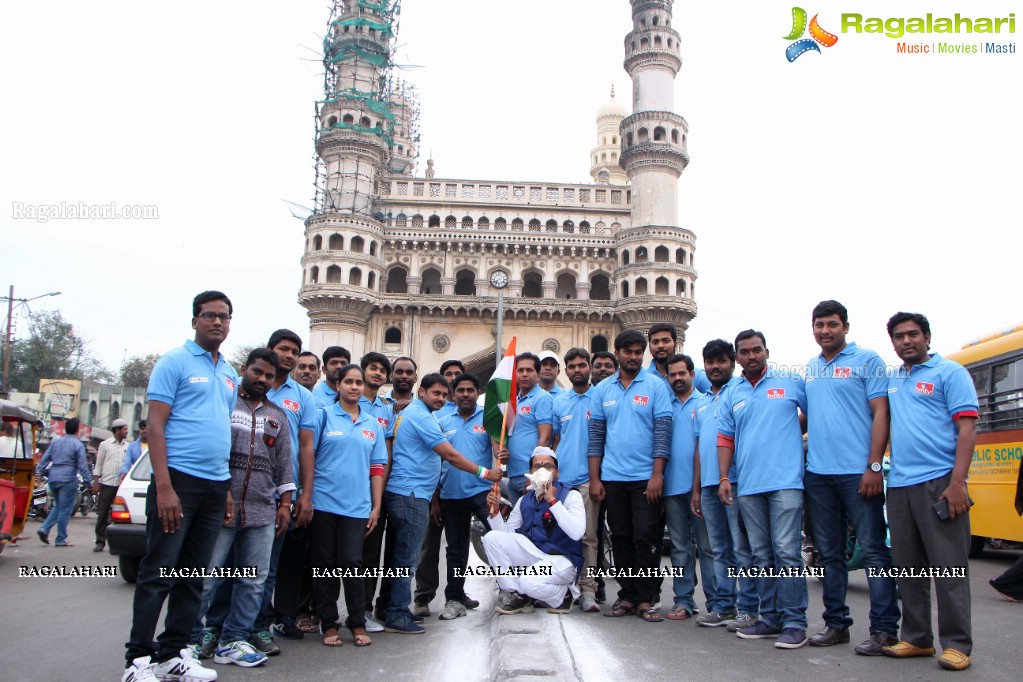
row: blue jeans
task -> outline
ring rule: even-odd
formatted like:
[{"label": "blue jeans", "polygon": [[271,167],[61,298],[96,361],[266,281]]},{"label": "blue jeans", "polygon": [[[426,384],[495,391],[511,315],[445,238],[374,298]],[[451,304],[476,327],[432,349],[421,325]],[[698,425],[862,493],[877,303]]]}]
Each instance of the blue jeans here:
[{"label": "blue jeans", "polygon": [[[742,527],[738,505],[723,506],[718,496],[718,485],[702,487],[701,507],[711,546],[714,551],[714,568],[717,581],[717,590],[720,595],[724,612],[734,608],[740,613],[755,615],[759,613],[759,599],[753,579],[748,577],[735,578],[729,575],[729,570],[738,567],[749,568],[752,564],[752,557],[748,539]],[[738,486],[733,484],[733,494],[738,494]]]},{"label": "blue jeans", "polygon": [[820,554],[820,562],[825,572],[822,581],[825,625],[834,629],[848,629],[853,623],[846,601],[848,585],[848,564],[846,554],[847,534],[847,522],[852,524],[863,558],[864,568],[868,570],[868,586],[871,606],[869,616],[871,633],[884,632],[897,635],[900,615],[894,577],[869,577],[869,568],[892,568],[892,558],[886,543],[886,526],[884,514],[884,494],[866,500],[858,494],[861,475],[822,475],[806,472],[804,481],[809,517],[816,547]]},{"label": "blue jeans", "polygon": [[513,507],[523,495],[524,487],[527,482],[525,475],[521,475],[517,476],[509,477],[508,490],[508,497],[510,502]]},{"label": "blue jeans", "polygon": [[256,567],[256,576],[233,577],[233,590],[227,579],[218,577],[207,577],[204,582],[201,605],[193,632],[193,640],[197,627],[201,633],[201,622],[209,606],[213,593],[221,589],[229,589],[231,593],[231,605],[220,636],[221,643],[247,640],[251,634],[262,603],[264,583],[267,577],[275,529],[273,523],[260,527],[240,527],[240,519],[235,525],[221,527],[209,565],[210,569],[223,566],[229,552],[233,549],[235,559],[234,566],[239,570]]},{"label": "blue jeans", "polygon": [[[263,592],[260,609],[253,626],[255,632],[268,630],[273,616],[273,606],[272,602],[277,581],[278,567],[282,549],[287,533],[285,532],[275,536],[272,547],[267,577],[264,583]],[[293,527],[294,521],[288,527]]]},{"label": "blue jeans", "polygon": [[67,541],[69,520],[76,507],[78,486],[77,479],[69,482],[48,484],[54,497],[54,505],[52,510],[40,527],[40,531],[47,536],[55,523],[58,529],[56,540],[56,546],[65,545]]},{"label": "blue jeans", "polygon": [[[802,569],[801,542],[803,491],[798,489],[788,489],[742,496],[738,498],[742,519],[745,524],[751,548],[754,568]],[[756,577],[754,581],[760,598],[760,620],[773,628],[796,628],[805,630],[807,626],[806,612],[808,600],[806,577]]]},{"label": "blue jeans", "polygon": [[406,626],[412,622],[412,615],[409,606],[412,598],[411,587],[412,576],[417,567],[429,520],[430,499],[426,498],[417,498],[414,494],[407,496],[384,491],[383,503],[387,512],[388,522],[394,530],[395,543],[393,565],[395,569],[406,569],[408,573],[400,577],[394,577],[391,581],[390,603],[388,609],[386,621],[388,625]]},{"label": "blue jeans", "polygon": [[[684,576],[673,578],[674,602],[675,606],[683,606],[692,614],[696,612],[694,594],[697,581],[694,549],[699,548],[700,566],[700,574],[703,580],[703,588],[707,611],[727,611],[727,604],[718,591],[714,565],[714,555],[707,533],[707,527],[704,520],[692,515],[690,509],[691,492],[683,494],[663,497],[666,521],[671,544],[671,561],[674,569],[684,568]],[[695,535],[696,547],[692,544]]]}]

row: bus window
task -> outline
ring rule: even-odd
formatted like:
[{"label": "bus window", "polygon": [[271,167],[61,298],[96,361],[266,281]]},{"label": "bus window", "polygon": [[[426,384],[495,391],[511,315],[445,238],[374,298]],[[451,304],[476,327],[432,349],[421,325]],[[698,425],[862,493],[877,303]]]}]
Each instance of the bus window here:
[{"label": "bus window", "polygon": [[990,396],[991,424],[992,429],[1008,429],[1021,427],[1021,409],[1023,400],[1023,359],[992,366],[993,391]]}]

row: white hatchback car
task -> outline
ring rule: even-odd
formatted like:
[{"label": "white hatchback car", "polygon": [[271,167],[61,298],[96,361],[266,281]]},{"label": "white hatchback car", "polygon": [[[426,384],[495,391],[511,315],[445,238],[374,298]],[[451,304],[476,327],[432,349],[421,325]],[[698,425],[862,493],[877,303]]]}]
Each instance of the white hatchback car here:
[{"label": "white hatchback car", "polygon": [[133,466],[119,487],[111,508],[111,523],[107,529],[107,538],[110,554],[119,557],[119,573],[126,582],[132,583],[136,581],[140,562],[146,551],[146,497],[151,478],[151,468],[148,450],[146,450]]}]

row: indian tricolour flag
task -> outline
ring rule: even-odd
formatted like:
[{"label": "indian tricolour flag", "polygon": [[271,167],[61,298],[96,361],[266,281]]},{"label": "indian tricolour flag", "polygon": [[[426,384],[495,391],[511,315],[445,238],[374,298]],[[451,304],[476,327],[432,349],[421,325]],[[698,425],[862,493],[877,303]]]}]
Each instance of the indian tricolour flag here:
[{"label": "indian tricolour flag", "polygon": [[504,356],[486,387],[484,409],[484,425],[490,437],[503,445],[505,441],[505,434],[511,431],[516,411],[517,395],[515,358],[516,354],[516,338],[512,337]]}]

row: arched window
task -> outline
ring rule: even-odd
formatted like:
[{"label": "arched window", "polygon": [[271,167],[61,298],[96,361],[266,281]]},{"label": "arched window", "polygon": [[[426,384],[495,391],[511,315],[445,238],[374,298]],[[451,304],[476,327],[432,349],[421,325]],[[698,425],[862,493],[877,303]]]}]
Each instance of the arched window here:
[{"label": "arched window", "polygon": [[349,279],[349,285],[354,286],[362,286],[362,272],[360,268],[355,267],[350,270]]},{"label": "arched window", "polygon": [[456,279],[454,291],[455,295],[472,296],[476,295],[475,273],[467,269],[461,269],[456,274]]},{"label": "arched window", "polygon": [[679,279],[676,283],[676,295],[681,297],[685,297],[685,280]]},{"label": "arched window", "polygon": [[345,114],[342,119],[344,124],[346,124],[350,125],[354,124],[354,116],[351,114]]},{"label": "arched window", "polygon": [[557,277],[556,299],[576,299],[578,296],[576,288],[576,277],[570,273],[563,273]]},{"label": "arched window", "polygon": [[636,279],[635,284],[635,296],[644,296],[648,294],[648,284],[646,279],[642,277]]},{"label": "arched window", "polygon": [[480,230],[489,230],[490,226],[490,222],[488,218],[484,217],[480,217],[477,222],[477,228]]},{"label": "arched window", "polygon": [[316,251],[322,250],[322,236],[316,235],[313,239],[313,250]]},{"label": "arched window", "polygon": [[442,293],[442,289],[440,279],[442,274],[436,269],[431,267],[427,269],[422,273],[421,294],[438,295]]},{"label": "arched window", "polygon": [[364,128],[371,128],[372,124],[371,120],[367,117],[363,116],[360,120],[360,126]]},{"label": "arched window", "polygon": [[367,280],[367,287],[371,290],[375,289],[376,279],[376,273],[371,271],[368,275]]},{"label": "arched window", "polygon": [[97,417],[98,409],[98,405],[96,401],[90,401],[89,412],[89,424],[95,424]]},{"label": "arched window", "polygon": [[377,244],[374,239],[370,242],[369,255],[372,256],[376,256],[377,254]]},{"label": "arched window", "polygon": [[623,266],[630,264],[630,254],[628,249],[624,249],[621,256]]},{"label": "arched window", "polygon": [[589,234],[591,227],[589,222],[584,220],[580,222],[579,227],[579,234]]},{"label": "arched window", "polygon": [[441,223],[440,222],[440,218],[438,214],[434,214],[429,217],[428,223],[428,227],[435,228],[439,228]]},{"label": "arched window", "polygon": [[641,246],[636,249],[636,253],[635,255],[636,259],[636,263],[644,263],[649,261],[648,253],[646,247]]},{"label": "arched window", "polygon": [[622,295],[622,299],[628,299],[630,294],[629,282],[624,280],[621,284]]},{"label": "arched window", "polygon": [[648,141],[649,137],[649,131],[645,128],[640,128],[637,132],[637,138],[639,143],[643,143]]},{"label": "arched window", "polygon": [[664,263],[669,262],[669,252],[668,248],[662,245],[663,246],[658,246],[655,250],[655,262]]},{"label": "arched window", "polygon": [[467,230],[472,229],[473,225],[473,219],[469,216],[465,216],[462,220],[462,228]]},{"label": "arched window", "polygon": [[662,47],[662,39],[660,35],[654,37],[654,47],[658,49]]},{"label": "arched window", "polygon": [[658,277],[655,281],[655,295],[662,295],[666,296],[669,295],[669,280],[665,277]]},{"label": "arched window", "polygon": [[344,238],[339,234],[335,233],[330,236],[328,243],[328,248],[331,250],[344,250]]},{"label": "arched window", "polygon": [[672,129],[671,134],[671,142],[677,144],[679,140],[679,135],[677,129]]},{"label": "arched window", "polygon": [[330,116],[327,121],[327,127],[332,127],[336,125],[339,119],[335,116]]},{"label": "arched window", "polygon": [[541,224],[538,219],[532,219],[529,223],[529,232],[540,232]]},{"label": "arched window", "polygon": [[326,279],[327,283],[341,283],[342,272],[340,267],[336,265],[331,265],[327,270],[326,275]]},{"label": "arched window", "polygon": [[399,213],[395,218],[395,226],[399,228],[405,228],[407,224],[407,216],[403,213]]},{"label": "arched window", "polygon": [[423,217],[421,214],[417,214],[412,217],[411,224],[414,229],[421,229],[423,226]]},{"label": "arched window", "polygon": [[523,284],[521,296],[528,298],[541,298],[543,293],[542,290],[542,276],[536,272],[528,272],[523,277]]},{"label": "arched window", "polygon": [[318,266],[314,266],[310,269],[309,276],[309,283],[318,283],[319,279],[319,270]]},{"label": "arched window", "polygon": [[675,262],[678,264],[685,264],[685,250],[681,248],[677,248],[675,254]]},{"label": "arched window", "polygon": [[563,224],[563,231],[566,233],[574,233],[574,223],[570,220],[566,220]]},{"label": "arched window", "polygon": [[507,230],[507,221],[503,218],[496,218],[494,225],[494,229],[500,231]]},{"label": "arched window", "polygon": [[516,231],[519,232],[523,231],[524,224],[522,220],[518,218],[512,220],[512,231]]},{"label": "arched window", "polygon": [[353,237],[350,243],[350,250],[361,254],[364,250],[364,245],[365,243],[362,237],[357,236]]},{"label": "arched window", "polygon": [[606,351],[608,350],[608,339],[602,335],[596,335],[591,338],[590,349],[591,353]]},{"label": "arched window", "polygon": [[626,146],[632,146],[633,144],[633,136],[631,132],[628,132],[626,136]]},{"label": "arched window", "polygon": [[654,141],[664,141],[666,138],[666,132],[664,128],[659,126],[654,129]]},{"label": "arched window", "polygon": [[558,231],[558,224],[556,220],[551,219],[546,222],[546,232],[551,233]]},{"label": "arched window", "polygon": [[652,20],[652,24],[653,26],[657,26],[659,22],[659,16],[655,15]]},{"label": "arched window", "polygon": [[386,293],[393,293],[408,294],[407,270],[403,267],[397,266],[388,271],[387,276]]},{"label": "arched window", "polygon": [[384,338],[384,343],[388,345],[397,345],[401,343],[402,339],[402,335],[401,330],[396,327],[390,327],[385,331]]},{"label": "arched window", "polygon": [[445,228],[449,230],[454,230],[457,224],[457,219],[452,215],[450,215],[445,218]]},{"label": "arched window", "polygon": [[592,300],[610,300],[609,280],[608,277],[602,274],[594,274],[590,279],[590,289],[589,298]]},{"label": "arched window", "polygon": [[134,407],[133,416],[133,424],[137,424],[142,418],[142,411],[143,407],[142,404],[137,402]]},{"label": "arched window", "polygon": [[120,416],[120,403],[116,401],[112,401],[110,407],[109,418],[111,422],[119,418]]}]

